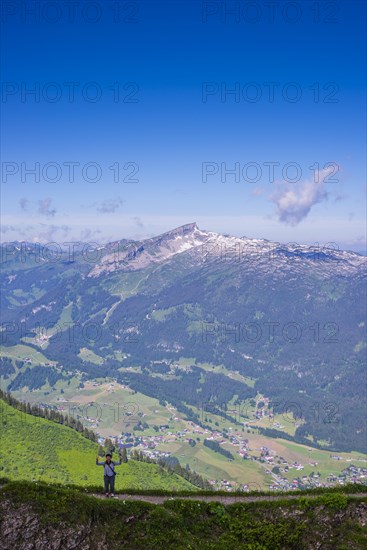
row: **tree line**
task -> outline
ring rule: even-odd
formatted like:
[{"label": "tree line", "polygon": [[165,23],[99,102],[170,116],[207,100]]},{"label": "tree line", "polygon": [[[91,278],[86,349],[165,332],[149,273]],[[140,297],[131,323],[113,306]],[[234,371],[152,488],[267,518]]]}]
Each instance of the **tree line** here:
[{"label": "tree line", "polygon": [[9,392],[5,392],[0,389],[0,399],[19,411],[36,417],[40,417],[56,423],[64,425],[76,431],[86,438],[94,442],[97,442],[97,436],[93,431],[83,426],[82,422],[69,415],[64,415],[57,410],[45,408],[38,405],[31,405],[30,403],[22,402],[13,397]]},{"label": "tree line", "polygon": [[195,486],[205,490],[211,490],[213,489],[209,482],[199,474],[194,471],[192,471],[188,464],[184,469],[181,465],[176,457],[168,456],[170,457],[161,457],[156,460],[135,449],[133,449],[130,454],[131,459],[143,462],[157,464],[160,468],[165,470],[170,473],[174,473],[182,477]]},{"label": "tree line", "polygon": [[212,440],[204,439],[204,445],[212,450],[221,454],[232,461],[234,458],[231,452],[227,450],[220,446],[220,444],[216,441]]}]

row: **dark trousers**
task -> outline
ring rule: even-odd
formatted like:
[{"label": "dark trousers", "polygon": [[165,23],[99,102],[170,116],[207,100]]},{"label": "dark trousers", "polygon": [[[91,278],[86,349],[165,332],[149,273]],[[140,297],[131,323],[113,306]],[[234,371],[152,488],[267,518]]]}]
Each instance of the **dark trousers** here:
[{"label": "dark trousers", "polygon": [[[108,492],[114,493],[115,476],[114,475],[110,476],[105,475],[104,478],[104,483],[105,493],[109,493]],[[110,486],[110,491],[109,489]]]}]

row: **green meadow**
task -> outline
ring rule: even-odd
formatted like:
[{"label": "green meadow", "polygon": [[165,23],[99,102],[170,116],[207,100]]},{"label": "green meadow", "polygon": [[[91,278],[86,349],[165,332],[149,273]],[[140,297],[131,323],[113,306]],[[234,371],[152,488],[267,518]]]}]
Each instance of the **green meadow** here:
[{"label": "green meadow", "polygon": [[[0,475],[12,480],[42,481],[52,483],[75,484],[81,486],[102,486],[103,476],[103,468],[95,466],[95,459],[99,446],[69,427],[58,424],[45,419],[22,413],[0,400],[1,413],[0,420],[1,443],[0,454]],[[121,490],[132,488],[137,489],[178,490],[198,490],[188,482],[179,476],[161,470],[157,465],[138,462],[131,460],[126,464],[122,464],[117,470],[116,489]]]}]

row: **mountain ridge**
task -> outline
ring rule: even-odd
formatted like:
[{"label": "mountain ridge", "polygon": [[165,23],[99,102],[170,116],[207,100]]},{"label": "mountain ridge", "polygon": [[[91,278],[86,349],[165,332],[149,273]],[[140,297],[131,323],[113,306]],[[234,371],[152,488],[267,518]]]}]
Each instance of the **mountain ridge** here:
[{"label": "mountain ridge", "polygon": [[[297,255],[313,259],[332,258],[347,259],[362,263],[366,262],[365,256],[354,251],[339,249],[335,243],[327,243],[321,248],[319,243],[307,244],[299,244],[294,242],[284,243],[267,239],[251,238],[245,236],[239,237],[200,229],[195,221],[175,228],[158,235],[137,240],[131,239],[120,239],[98,245],[95,250],[101,251],[101,262],[107,264],[112,261],[122,263],[126,260],[132,260],[151,247],[155,248],[179,239],[187,239],[187,244],[183,243],[175,249],[168,251],[162,259],[185,252],[195,247],[206,244],[211,247],[210,253],[215,253],[215,248],[226,247],[242,246],[242,250],[237,251],[243,255],[255,252],[260,253]],[[42,252],[59,248],[55,253],[60,253],[62,260],[68,254],[74,253],[78,255],[82,247],[96,245],[96,243],[80,242],[72,243],[48,243],[24,241],[11,241],[2,243],[2,251],[1,260],[3,265],[13,256],[17,256],[20,252],[24,255],[23,262],[28,256],[39,256],[39,261],[56,261],[52,256],[45,259]],[[139,267],[145,267],[144,263]],[[223,250],[219,253],[223,255]]]}]

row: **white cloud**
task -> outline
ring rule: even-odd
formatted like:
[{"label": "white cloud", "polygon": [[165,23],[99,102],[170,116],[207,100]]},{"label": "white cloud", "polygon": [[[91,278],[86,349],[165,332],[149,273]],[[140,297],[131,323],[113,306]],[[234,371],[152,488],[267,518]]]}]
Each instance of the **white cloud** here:
[{"label": "white cloud", "polygon": [[255,187],[252,192],[251,195],[255,197],[263,195],[264,191],[265,190],[261,187]]},{"label": "white cloud", "polygon": [[143,228],[144,226],[144,225],[140,217],[139,216],[135,216],[131,218],[135,223],[139,228]]},{"label": "white cloud", "polygon": [[124,201],[121,197],[119,197],[112,199],[108,199],[102,202],[97,208],[98,212],[105,213],[113,213],[118,210],[121,205],[122,205]]},{"label": "white cloud", "polygon": [[51,207],[52,201],[51,197],[47,197],[47,198],[39,200],[38,203],[38,213],[42,215],[53,217],[56,213],[56,209]]},{"label": "white cloud", "polygon": [[23,197],[19,199],[19,202],[20,206],[23,211],[26,211],[29,203],[29,200],[27,198]]},{"label": "white cloud", "polygon": [[334,171],[334,167],[331,166],[319,171],[315,171],[313,178],[300,182],[292,183],[284,182],[279,185],[277,189],[271,197],[272,202],[276,204],[278,217],[279,221],[292,226],[297,225],[308,216],[313,206],[323,201],[327,200],[329,192],[326,189],[326,183],[325,179]]}]

